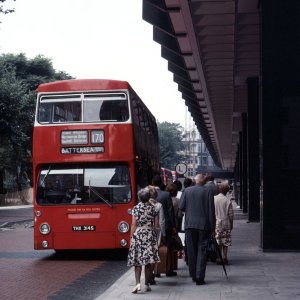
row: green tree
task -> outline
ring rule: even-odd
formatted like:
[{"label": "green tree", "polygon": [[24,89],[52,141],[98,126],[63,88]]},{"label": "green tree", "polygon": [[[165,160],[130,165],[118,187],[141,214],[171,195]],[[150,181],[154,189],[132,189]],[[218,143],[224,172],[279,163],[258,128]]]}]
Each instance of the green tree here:
[{"label": "green tree", "polygon": [[[14,176],[18,191],[22,191],[25,179],[31,178],[32,173],[31,162],[31,152],[33,125],[35,109],[36,93],[36,89],[40,83],[73,78],[65,72],[56,72],[53,67],[51,60],[40,55],[32,59],[27,59],[24,54],[4,54],[0,56],[0,126],[1,130],[0,135],[0,193],[3,193],[4,169]],[[25,203],[25,199],[20,199]]]},{"label": "green tree", "polygon": [[[4,8],[4,5],[2,4],[0,6],[0,13],[5,14],[11,13],[15,11],[15,9],[13,8]],[[5,0],[0,0],[0,3],[3,3],[7,1]],[[12,0],[15,1],[17,0]],[[0,22],[1,24],[1,20]]]},{"label": "green tree", "polygon": [[28,134],[29,129],[28,126],[29,120],[32,118],[34,106],[30,102],[30,95],[27,91],[26,87],[21,80],[17,79],[13,71],[5,69],[2,62],[0,62],[0,67],[1,71],[0,76],[0,124],[1,130],[0,139],[1,143],[0,162],[2,169],[2,177],[4,169],[8,170],[15,175],[17,186],[21,185],[21,176],[17,176],[26,170],[25,165],[28,160],[28,151],[30,151],[29,143],[30,137]]},{"label": "green tree", "polygon": [[184,145],[182,141],[182,135],[183,129],[181,125],[176,123],[163,122],[158,124],[158,130],[160,146],[160,157],[162,166],[169,169],[174,170],[176,164],[182,160],[182,156],[179,152],[184,149]]},{"label": "green tree", "polygon": [[35,91],[39,84],[59,80],[72,79],[72,76],[62,71],[56,71],[53,66],[51,59],[47,58],[42,55],[38,55],[32,59],[27,59],[24,53],[16,54],[4,54],[0,56],[0,60],[4,63],[5,68],[10,71],[14,71],[17,78],[21,80],[26,84],[29,91]]}]

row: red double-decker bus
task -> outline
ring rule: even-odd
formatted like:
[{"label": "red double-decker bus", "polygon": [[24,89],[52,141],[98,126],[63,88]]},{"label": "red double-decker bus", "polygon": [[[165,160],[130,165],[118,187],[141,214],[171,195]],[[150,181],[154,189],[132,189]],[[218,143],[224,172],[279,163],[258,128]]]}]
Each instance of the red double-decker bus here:
[{"label": "red double-decker bus", "polygon": [[129,235],[131,219],[131,209],[137,202],[137,189],[151,183],[152,176],[159,171],[159,151],[157,125],[155,119],[145,105],[127,82],[111,80],[66,80],[39,85],[38,91],[33,143],[34,208],[34,248],[62,250],[67,249],[108,249],[127,248],[129,244]]}]

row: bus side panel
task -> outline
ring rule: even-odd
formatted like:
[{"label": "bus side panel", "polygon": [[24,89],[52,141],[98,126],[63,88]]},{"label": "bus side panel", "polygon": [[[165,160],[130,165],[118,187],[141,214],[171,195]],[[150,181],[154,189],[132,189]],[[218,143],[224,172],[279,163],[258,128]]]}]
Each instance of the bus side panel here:
[{"label": "bus side panel", "polygon": [[130,101],[132,118],[133,126],[133,136],[134,142],[135,152],[139,161],[137,161],[137,175],[139,178],[137,179],[139,187],[143,187],[151,183],[153,175],[159,172],[159,144],[157,127],[155,119],[151,113],[131,87],[130,90]]}]

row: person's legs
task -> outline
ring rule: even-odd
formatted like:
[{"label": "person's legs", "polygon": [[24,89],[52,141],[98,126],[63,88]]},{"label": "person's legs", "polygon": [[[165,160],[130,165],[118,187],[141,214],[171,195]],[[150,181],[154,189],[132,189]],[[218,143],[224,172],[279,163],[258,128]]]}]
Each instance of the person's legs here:
[{"label": "person's legs", "polygon": [[145,291],[151,291],[151,289],[149,285],[150,285],[150,282],[152,278],[152,266],[151,264],[147,264],[146,266],[145,264]]},{"label": "person's legs", "polygon": [[223,246],[223,260],[225,264],[228,264],[228,256],[227,258],[228,252],[228,247],[224,245]]},{"label": "person's legs", "polygon": [[207,231],[202,230],[198,230],[198,243],[197,252],[196,271],[196,284],[202,284],[204,283],[206,268],[206,250],[209,236],[209,232]]},{"label": "person's legs", "polygon": [[219,252],[221,255],[221,257],[219,258],[221,262],[221,259],[224,257],[223,252],[223,246],[222,241],[219,245],[218,243],[219,249],[220,251]]},{"label": "person's legs", "polygon": [[188,265],[188,261],[187,248],[186,236],[185,234],[184,241],[184,256],[186,264],[187,265]]},{"label": "person's legs", "polygon": [[140,280],[141,276],[142,266],[135,266],[135,276],[136,284],[140,284]]},{"label": "person's legs", "polygon": [[195,233],[196,229],[192,229],[188,228],[187,230],[186,228],[186,241],[188,260],[189,271],[191,278],[192,276],[193,280],[196,280],[196,271],[197,245],[197,236]]},{"label": "person's legs", "polygon": [[220,265],[222,264],[223,254],[223,248],[222,244],[218,244],[219,251],[218,251],[217,255],[216,264]]},{"label": "person's legs", "polygon": [[152,278],[152,264],[149,264],[145,265],[145,285],[151,284],[150,283],[150,282]]},{"label": "person's legs", "polygon": [[216,237],[215,237],[219,246],[219,251],[221,255],[221,257],[218,257],[217,261],[217,264],[222,264],[222,259],[225,264],[225,257],[227,261],[227,249],[224,248],[228,248],[224,245],[226,245],[227,233],[224,229],[219,229],[217,230],[216,231]]},{"label": "person's legs", "polygon": [[223,248],[223,259],[225,264],[228,264],[228,247],[231,246],[231,231],[229,230],[225,230],[224,232],[224,236],[222,240]]},{"label": "person's legs", "polygon": [[136,292],[141,291],[140,280],[141,276],[142,266],[135,266],[135,274],[136,286],[133,288],[132,293],[138,293]]},{"label": "person's legs", "polygon": [[155,285],[156,283],[155,278],[155,274],[157,271],[157,263],[153,264],[151,264],[151,274],[149,283],[152,285]]}]

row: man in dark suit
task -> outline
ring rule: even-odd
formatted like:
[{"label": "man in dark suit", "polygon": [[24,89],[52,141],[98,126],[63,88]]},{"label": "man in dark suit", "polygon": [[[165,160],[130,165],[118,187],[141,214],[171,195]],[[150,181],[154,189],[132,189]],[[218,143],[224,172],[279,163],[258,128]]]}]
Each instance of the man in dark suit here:
[{"label": "man in dark suit", "polygon": [[215,219],[214,196],[211,189],[204,186],[206,178],[204,174],[197,174],[195,178],[195,186],[189,187],[185,189],[181,197],[179,208],[185,212],[185,230],[187,247],[188,263],[190,275],[196,283],[197,285],[201,285],[205,284],[206,258],[206,249],[209,236],[214,233],[216,219]]},{"label": "man in dark suit", "polygon": [[215,196],[219,194],[219,188],[217,184],[215,184],[214,179],[215,179],[213,175],[210,173],[209,173],[205,175],[206,179],[205,182],[206,180],[205,186],[206,186],[211,189],[214,195]]},{"label": "man in dark suit", "polygon": [[162,180],[159,175],[155,175],[152,180],[152,183],[155,187],[157,191],[157,201],[162,204],[165,220],[165,232],[162,232],[162,242],[166,245],[168,249],[167,254],[167,265],[166,276],[175,276],[178,274],[174,270],[173,261],[172,257],[173,251],[171,243],[171,239],[172,235],[176,232],[176,227],[174,211],[172,200],[169,192],[161,190],[160,188],[162,185]]}]

